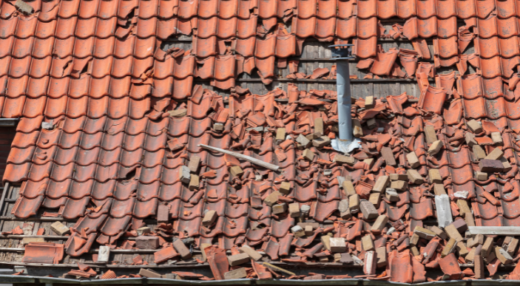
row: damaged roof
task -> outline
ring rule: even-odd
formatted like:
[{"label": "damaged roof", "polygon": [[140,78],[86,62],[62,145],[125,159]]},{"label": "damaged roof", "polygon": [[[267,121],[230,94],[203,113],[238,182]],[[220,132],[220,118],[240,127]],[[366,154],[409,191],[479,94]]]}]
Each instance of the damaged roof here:
[{"label": "damaged roof", "polygon": [[[469,279],[520,279],[520,267],[516,267],[520,231],[500,232],[504,227],[520,227],[520,188],[517,161],[519,122],[518,67],[520,56],[516,1],[430,0],[178,0],[2,0],[0,8],[0,117],[19,119],[3,179],[5,186],[1,203],[0,264],[18,267],[17,276],[51,276],[82,279],[151,278],[198,280],[240,279],[244,278],[317,280],[332,279],[360,279],[409,283]],[[348,155],[337,151],[331,146],[339,134],[336,93],[333,89],[310,89],[301,84],[315,79],[319,84],[336,79],[335,65],[308,70],[302,67],[304,42],[314,40],[326,43],[352,43],[357,70],[351,78],[359,83],[402,81],[415,81],[418,98],[409,93],[381,91],[362,99],[355,92],[351,111],[358,148]],[[265,84],[269,91],[259,94],[248,89],[245,78]],[[497,227],[496,232],[478,233],[474,227]],[[384,49],[382,42],[404,43]],[[232,152],[209,151],[207,146]],[[286,82],[281,88],[273,83]]]}]

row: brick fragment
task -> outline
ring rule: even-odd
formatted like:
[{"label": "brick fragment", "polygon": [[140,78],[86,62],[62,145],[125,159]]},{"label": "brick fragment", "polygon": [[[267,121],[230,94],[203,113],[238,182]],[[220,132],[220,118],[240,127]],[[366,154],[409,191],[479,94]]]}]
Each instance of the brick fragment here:
[{"label": "brick fragment", "polygon": [[465,233],[468,229],[468,227],[465,221],[458,219],[460,220],[455,220],[452,224],[458,231],[460,234]]},{"label": "brick fragment", "polygon": [[190,159],[188,166],[189,170],[193,173],[197,173],[200,166],[201,161],[201,157],[197,155],[192,155],[191,154]]},{"label": "brick fragment", "polygon": [[326,235],[322,235],[320,238],[320,239],[322,243],[324,248],[329,251],[331,250],[330,240],[330,236]]},{"label": "brick fragment", "polygon": [[408,176],[406,175],[402,175],[406,178],[404,180],[400,180],[392,181],[390,185],[390,188],[394,189],[398,191],[403,191],[407,189],[408,185]]},{"label": "brick fragment", "polygon": [[311,141],[301,134],[297,137],[296,141],[300,147],[305,148],[309,147],[311,143]]},{"label": "brick fragment", "polygon": [[314,120],[314,134],[316,137],[320,137],[324,135],[324,128],[323,119],[320,117],[316,117]]},{"label": "brick fragment", "polygon": [[173,246],[174,248],[184,260],[185,259],[191,258],[192,254],[188,248],[186,246],[182,240],[178,239],[173,242]]},{"label": "brick fragment", "polygon": [[341,253],[340,263],[347,264],[353,264],[354,262],[350,254],[348,253]]},{"label": "brick fragment", "polygon": [[485,236],[481,234],[478,234],[473,237],[469,239],[468,238],[467,246],[471,248],[476,247],[476,246],[484,244]]},{"label": "brick fragment", "polygon": [[442,229],[437,226],[433,226],[429,228],[431,229],[430,230],[436,234],[438,236],[444,240],[447,240],[448,238],[447,234]]},{"label": "brick fragment", "polygon": [[142,227],[138,229],[137,230],[137,235],[139,236],[144,235],[150,233],[151,233],[151,229],[150,228],[145,226],[146,227]]},{"label": "brick fragment", "polygon": [[31,243],[40,243],[45,242],[45,239],[42,237],[24,237],[22,240],[21,244],[24,245]]},{"label": "brick fragment", "polygon": [[432,231],[428,229],[421,227],[417,226],[416,228],[415,226],[414,233],[416,234],[421,238],[425,239],[430,240],[436,236],[436,234]]},{"label": "brick fragment", "polygon": [[366,220],[371,220],[377,218],[378,216],[379,215],[377,210],[371,202],[365,200],[361,200],[360,205],[361,212],[363,213],[363,218]]},{"label": "brick fragment", "polygon": [[500,261],[504,265],[512,263],[513,259],[511,255],[505,250],[502,248],[498,246],[496,246],[495,249],[495,254],[496,256]]},{"label": "brick fragment", "polygon": [[247,273],[246,268],[242,267],[236,269],[228,271],[229,272],[224,273],[224,278],[225,280],[236,279],[245,278],[247,277]]},{"label": "brick fragment", "polygon": [[407,160],[411,168],[418,168],[420,165],[419,159],[415,153],[416,152],[411,152],[406,155]]},{"label": "brick fragment", "polygon": [[284,194],[288,194],[291,190],[291,186],[290,182],[285,181],[280,184],[280,186],[279,191]]},{"label": "brick fragment", "polygon": [[494,248],[494,241],[492,237],[487,237],[485,240],[484,244],[483,244],[481,252],[482,256],[487,258],[487,257]]},{"label": "brick fragment", "polygon": [[241,176],[243,173],[243,171],[240,166],[233,166],[230,168],[230,172],[234,177],[238,176]]},{"label": "brick fragment", "polygon": [[373,205],[377,207],[379,205],[381,197],[381,193],[373,192],[375,193],[371,193],[369,197],[369,202],[373,204]]},{"label": "brick fragment", "polygon": [[249,257],[256,261],[260,260],[262,258],[262,254],[261,254],[254,249],[247,245],[243,245],[240,249],[240,250],[242,253],[246,253]]},{"label": "brick fragment", "polygon": [[503,144],[503,140],[502,136],[500,132],[491,132],[491,138],[496,145],[501,145]]},{"label": "brick fragment", "polygon": [[286,137],[286,129],[284,128],[278,128],[277,130],[275,139],[278,141],[284,141]]},{"label": "brick fragment", "polygon": [[312,226],[309,225],[305,226],[305,230],[304,228],[305,235],[309,236],[313,234],[314,231]]},{"label": "brick fragment", "polygon": [[68,233],[70,233],[70,228],[61,223],[61,222],[58,221],[51,224],[51,230],[54,232],[59,235],[64,235]]},{"label": "brick fragment", "polygon": [[282,204],[276,204],[272,206],[272,213],[275,215],[277,215],[285,213],[287,209],[287,205],[284,203],[280,203]]},{"label": "brick fragment", "polygon": [[471,148],[475,145],[478,145],[478,143],[475,138],[475,135],[473,133],[469,132],[465,132],[464,137],[465,135],[465,140],[468,146]]},{"label": "brick fragment", "polygon": [[460,256],[465,257],[469,252],[466,246],[463,241],[459,241],[458,243],[457,241],[457,248],[459,255]]},{"label": "brick fragment", "polygon": [[345,238],[341,237],[337,237],[339,238],[331,238],[329,239],[330,245],[330,251],[333,253],[341,253],[346,251],[346,245]]},{"label": "brick fragment", "polygon": [[264,199],[264,202],[269,206],[273,206],[278,201],[278,197],[281,195],[280,192],[276,191],[274,191]]},{"label": "brick fragment", "polygon": [[406,174],[402,174],[392,173],[394,174],[390,174],[390,180],[393,181],[404,181],[408,180],[408,176]]},{"label": "brick fragment", "polygon": [[289,215],[292,217],[300,217],[300,208],[299,203],[292,203],[290,204],[289,205]]},{"label": "brick fragment", "polygon": [[206,212],[203,219],[202,224],[207,227],[211,226],[217,219],[218,216],[215,210],[210,210]]},{"label": "brick fragment", "polygon": [[501,156],[500,160],[502,163],[503,167],[502,172],[509,172],[512,168],[511,164],[509,162],[506,158],[502,157]]},{"label": "brick fragment", "polygon": [[374,161],[374,159],[372,158],[368,158],[363,161],[368,169],[371,169],[373,165]]},{"label": "brick fragment", "polygon": [[478,121],[473,119],[467,122],[467,125],[469,129],[470,130],[474,133],[481,133],[483,131],[482,126],[482,124]]},{"label": "brick fragment", "polygon": [[386,247],[382,246],[384,247],[380,247],[376,248],[377,266],[377,268],[382,268],[386,266],[387,264],[387,254]]},{"label": "brick fragment", "polygon": [[338,208],[340,213],[340,217],[343,219],[348,219],[352,216],[351,215],[349,207],[349,201],[346,199],[344,199],[340,201],[339,206]]},{"label": "brick fragment", "polygon": [[374,243],[370,234],[366,234],[368,235],[363,236],[361,240],[363,248],[363,250],[368,251],[374,250]]},{"label": "brick fragment", "polygon": [[167,111],[167,112],[170,117],[183,117],[187,115],[187,109],[176,109],[178,110],[173,110]]},{"label": "brick fragment", "polygon": [[306,233],[302,227],[303,226],[298,225],[291,227],[291,232],[293,233],[295,237],[302,237],[306,235]]},{"label": "brick fragment", "polygon": [[381,176],[379,177],[378,177],[375,184],[372,189],[373,193],[374,192],[382,193],[386,188],[389,182],[389,177],[387,176]]},{"label": "brick fragment", "polygon": [[355,189],[353,184],[351,180],[345,180],[342,185],[345,195],[349,196],[356,195]]},{"label": "brick fragment", "polygon": [[468,204],[466,200],[458,199],[457,201],[457,205],[459,208],[459,212],[463,218],[466,214],[470,214],[471,216],[471,211]]},{"label": "brick fragment", "polygon": [[308,161],[313,161],[315,155],[314,152],[313,152],[309,149],[305,149],[302,155],[303,155],[304,159]]},{"label": "brick fragment", "polygon": [[[351,213],[357,213],[360,209],[360,200],[359,195],[355,194],[356,195],[351,195],[349,198],[349,208]],[[373,205],[372,206],[373,208]]]},{"label": "brick fragment", "polygon": [[155,236],[139,236],[135,239],[136,243],[136,247],[140,249],[157,249],[159,246],[159,238]]},{"label": "brick fragment", "polygon": [[450,224],[444,228],[445,231],[449,237],[454,239],[458,242],[463,240],[463,238],[457,229],[453,224]]},{"label": "brick fragment", "polygon": [[441,183],[443,182],[439,169],[429,169],[429,177],[430,183]]},{"label": "brick fragment", "polygon": [[180,181],[185,184],[189,184],[190,182],[190,176],[191,178],[190,170],[188,167],[183,165],[180,170],[179,175]]},{"label": "brick fragment", "polygon": [[[192,174],[190,180],[189,185],[189,189],[193,191],[199,188],[200,181],[199,180],[199,176],[194,174]],[[232,168],[237,167],[239,166],[235,166]]]},{"label": "brick fragment", "polygon": [[386,225],[388,221],[388,217],[385,215],[379,215],[375,222],[374,223],[371,227],[370,231],[382,231]]},{"label": "brick fragment", "polygon": [[415,185],[419,185],[423,183],[424,183],[424,178],[416,171],[418,170],[410,169],[407,171],[408,178],[411,184]]},{"label": "brick fragment", "polygon": [[484,279],[485,277],[485,265],[483,259],[481,255],[475,255],[474,258],[474,267],[475,279]]},{"label": "brick fragment", "polygon": [[355,158],[354,158],[350,156],[346,156],[338,154],[334,157],[333,161],[341,164],[347,164],[351,166],[355,164]]},{"label": "brick fragment", "polygon": [[442,149],[444,145],[443,146],[443,141],[439,140],[438,140],[434,142],[433,142],[429,148],[428,150],[428,154],[431,156],[433,156],[440,152]]},{"label": "brick fragment", "polygon": [[381,154],[386,163],[386,165],[391,166],[395,166],[397,165],[392,149],[389,147],[382,147],[381,150]]},{"label": "brick fragment", "polygon": [[325,146],[327,146],[331,144],[331,141],[329,137],[327,136],[321,136],[312,140],[313,146],[317,148],[321,148]]},{"label": "brick fragment", "polygon": [[229,256],[228,257],[228,261],[230,266],[235,266],[243,264],[249,262],[250,258],[250,256],[246,253],[239,253],[241,254],[237,254]]},{"label": "brick fragment", "polygon": [[506,248],[507,253],[511,256],[514,256],[516,252],[516,250],[519,244],[519,239],[518,239],[511,237],[511,239],[509,243]]},{"label": "brick fragment", "polygon": [[436,196],[447,195],[447,193],[446,192],[443,184],[434,184],[434,192]]},{"label": "brick fragment", "polygon": [[410,238],[410,244],[413,245],[417,245],[420,239],[419,235],[415,233],[414,232]]},{"label": "brick fragment", "polygon": [[391,188],[387,188],[385,192],[386,198],[391,202],[398,202],[399,200],[399,195],[395,189]]},{"label": "brick fragment", "polygon": [[424,128],[425,137],[427,144],[431,144],[436,141],[437,141],[437,137],[434,126],[432,125],[425,125]]},{"label": "brick fragment", "polygon": [[207,259],[205,250],[207,247],[211,247],[213,245],[209,243],[201,243],[200,248],[202,255],[203,261],[206,261]]},{"label": "brick fragment", "polygon": [[488,178],[488,174],[484,172],[476,171],[475,174],[475,178],[479,181],[486,181]]},{"label": "brick fragment", "polygon": [[503,165],[501,161],[500,160],[496,160],[482,159],[479,163],[479,167],[481,172],[488,172],[492,173],[497,172],[502,172],[503,168]]},{"label": "brick fragment", "polygon": [[29,15],[33,13],[34,11],[33,7],[24,1],[22,0],[17,0],[15,3],[15,7],[21,12],[26,15]]},{"label": "brick fragment", "polygon": [[492,160],[496,160],[500,159],[503,155],[503,151],[501,149],[497,148],[493,149],[484,159]]},{"label": "brick fragment", "polygon": [[479,159],[480,160],[485,158],[486,157],[486,153],[483,148],[479,145],[473,145],[472,148],[472,150],[477,159]]},{"label": "brick fragment", "polygon": [[354,118],[352,120],[353,133],[354,137],[359,138],[363,136],[364,135],[362,126],[359,120]]},{"label": "brick fragment", "polygon": [[222,132],[224,129],[224,124],[222,123],[214,123],[213,128],[214,130],[218,132]]},{"label": "brick fragment", "polygon": [[375,101],[374,96],[367,96],[365,99],[365,107],[366,109],[370,109],[375,107]]},{"label": "brick fragment", "polygon": [[457,243],[456,239],[452,238],[450,238],[450,239],[446,244],[443,249],[441,253],[441,256],[442,258],[453,252],[454,249]]}]

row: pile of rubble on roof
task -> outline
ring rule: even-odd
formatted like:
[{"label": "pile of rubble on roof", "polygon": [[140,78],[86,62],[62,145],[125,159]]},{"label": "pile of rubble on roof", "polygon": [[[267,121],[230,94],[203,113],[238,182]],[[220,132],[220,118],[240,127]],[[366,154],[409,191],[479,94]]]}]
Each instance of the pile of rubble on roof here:
[{"label": "pile of rubble on roof", "polygon": [[[436,91],[427,86],[419,100],[404,94],[378,99],[370,97],[353,101],[353,133],[360,141],[359,147],[350,154],[337,153],[330,145],[338,134],[335,93],[328,91],[301,92],[291,85],[288,109],[282,118],[295,118],[296,125],[278,126],[254,112],[244,114],[236,123],[253,127],[235,139],[241,143],[225,151],[230,183],[236,189],[241,185],[263,182],[267,176],[274,182],[269,187],[254,188],[248,202],[248,217],[256,217],[229,248],[221,239],[217,245],[201,236],[190,236],[176,230],[176,222],[161,217],[161,209],[157,213],[158,225],[152,229],[146,226],[122,233],[122,244],[111,243],[99,247],[99,254],[93,256],[93,263],[123,263],[108,260],[110,249],[155,249],[154,261],[144,261],[140,255],[134,256],[133,265],[147,265],[190,261],[210,266],[214,278],[190,272],[175,272],[164,276],[144,267],[136,276],[193,279],[283,278],[292,279],[337,279],[351,276],[329,276],[317,273],[299,276],[276,263],[331,263],[361,266],[364,273],[360,278],[406,282],[494,277],[499,266],[512,264],[518,258],[518,238],[513,236],[482,235],[468,232],[468,226],[505,225],[514,226],[518,215],[517,205],[520,189],[514,152],[518,147],[511,131],[484,120],[463,120],[460,99],[452,99],[448,108],[432,99]],[[64,250],[80,249],[89,238],[86,229],[68,228],[57,221],[52,230],[59,235],[73,234],[65,246],[46,242],[31,242],[26,247],[24,262],[56,263],[62,259]],[[179,174],[182,183],[190,189],[199,189],[201,177],[194,173],[200,166],[200,158],[190,159]],[[216,209],[205,209],[200,227],[208,233],[222,221]],[[269,163],[261,160],[262,156],[247,156],[245,149],[274,151],[276,158]],[[89,267],[81,264],[78,270],[72,270],[68,275],[87,278],[99,275]],[[296,175],[290,175],[286,169],[272,163],[288,161],[292,151],[295,156]],[[434,278],[427,275],[428,269],[439,269],[445,274]],[[289,99],[285,93],[279,90],[273,93],[278,100]],[[244,228],[231,218],[226,228]],[[102,274],[101,278],[118,278],[110,269]],[[511,280],[520,278],[520,269],[516,269],[508,276]],[[254,231],[262,234],[256,241],[251,238]],[[262,139],[246,142],[252,135]],[[210,189],[204,189],[205,196],[211,198]],[[262,127],[260,132],[255,130],[253,123]],[[231,194],[227,200],[240,197]],[[264,146],[267,141],[274,146]]]}]

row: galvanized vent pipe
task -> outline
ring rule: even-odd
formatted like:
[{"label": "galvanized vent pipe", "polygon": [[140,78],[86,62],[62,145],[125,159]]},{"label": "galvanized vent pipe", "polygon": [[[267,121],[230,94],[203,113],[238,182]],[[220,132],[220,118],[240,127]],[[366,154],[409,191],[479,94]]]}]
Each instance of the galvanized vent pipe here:
[{"label": "galvanized vent pipe", "polygon": [[355,59],[351,55],[351,44],[343,44],[339,45],[333,45],[329,46],[331,49],[332,55],[331,59],[336,60],[337,74],[336,78],[337,90],[338,120],[339,135],[338,146],[342,151],[348,153],[349,146],[353,141],[353,134],[351,112],[351,93],[350,86],[349,63],[349,59]]}]

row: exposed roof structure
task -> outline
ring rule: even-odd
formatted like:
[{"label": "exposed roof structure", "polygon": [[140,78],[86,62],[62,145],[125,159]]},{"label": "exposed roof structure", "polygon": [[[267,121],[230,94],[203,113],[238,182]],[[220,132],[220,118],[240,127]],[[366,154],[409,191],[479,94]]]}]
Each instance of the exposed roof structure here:
[{"label": "exposed roof structure", "polygon": [[[518,2],[508,0],[194,0],[2,0],[0,10],[0,117],[19,119],[3,179],[6,185],[0,204],[0,263],[24,268],[22,275],[47,276],[38,266],[45,266],[62,278],[107,279],[138,277],[197,280],[254,278],[263,279],[360,279],[410,283],[446,280],[501,278],[520,281],[520,268],[516,266],[520,232],[476,233],[479,226],[520,227],[520,187],[517,160],[520,108],[517,67],[520,63]],[[330,144],[338,135],[336,91],[332,88],[309,89],[298,84],[314,80],[331,83],[337,73],[334,65],[305,71],[301,62],[306,39],[329,43],[352,43],[358,71],[351,78],[359,82],[417,81],[416,93],[384,92],[353,100],[354,133],[360,144],[350,155],[337,152]],[[277,166],[277,172],[222,152],[208,151],[203,145],[229,150]],[[245,78],[265,84],[270,91],[258,94],[240,80]],[[410,44],[383,49],[384,40]],[[355,269],[338,274],[327,268]],[[270,83],[286,82],[281,88]]]}]

